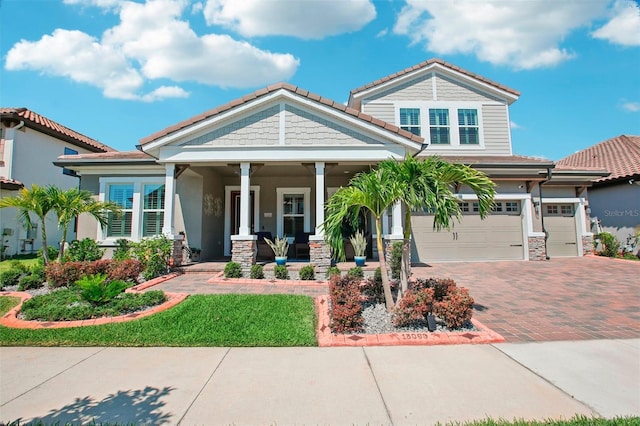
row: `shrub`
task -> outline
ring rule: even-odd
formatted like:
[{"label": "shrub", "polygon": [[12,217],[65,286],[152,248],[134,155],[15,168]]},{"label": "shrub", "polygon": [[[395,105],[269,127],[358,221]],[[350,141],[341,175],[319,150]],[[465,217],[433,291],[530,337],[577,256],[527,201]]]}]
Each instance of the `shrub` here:
[{"label": "shrub", "polygon": [[289,273],[287,267],[284,265],[276,265],[274,268],[274,275],[276,279],[288,280],[289,278]]},{"label": "shrub", "polygon": [[19,260],[10,260],[9,265],[10,269],[12,269],[23,272],[23,273],[28,272],[28,268],[25,263],[24,263]]},{"label": "shrub", "polygon": [[597,240],[602,244],[603,248],[600,252],[601,256],[612,257],[617,257],[620,250],[621,245],[614,235],[607,232],[603,232],[596,235]]},{"label": "shrub", "polygon": [[142,274],[145,280],[149,280],[158,276],[165,275],[168,271],[168,267],[173,245],[172,241],[168,240],[166,236],[162,235],[157,237],[143,239],[139,242],[130,243],[132,253],[134,258],[140,261],[144,268]]},{"label": "shrub", "polygon": [[381,269],[378,267],[375,271],[373,277],[366,280],[364,282],[361,286],[363,294],[369,300],[375,303],[384,303],[385,300],[384,295],[384,291],[382,283],[382,278]]},{"label": "shrub", "polygon": [[361,267],[357,266],[352,268],[347,272],[347,276],[348,276],[359,279],[363,279],[364,277],[364,272]]},{"label": "shrub", "polygon": [[45,272],[47,281],[50,287],[55,288],[66,286],[68,286],[81,278],[84,274],[85,268],[83,262],[69,262],[65,263],[51,262],[46,267]]},{"label": "shrub", "polygon": [[314,280],[315,278],[315,271],[313,266],[311,265],[306,265],[300,269],[299,275],[301,280]]},{"label": "shrub", "polygon": [[107,281],[107,276],[103,274],[85,276],[76,282],[76,284],[81,290],[81,297],[88,302],[95,305],[101,305],[110,301],[119,294],[123,292],[128,286],[126,282],[119,280],[111,281]]},{"label": "shrub", "polygon": [[131,259],[132,255],[130,248],[130,241],[126,239],[117,239],[116,242],[117,246],[114,251],[112,256],[113,260],[119,261]]},{"label": "shrub", "polygon": [[399,241],[395,241],[392,245],[389,261],[389,268],[391,271],[391,279],[399,279],[401,274],[402,255],[403,249],[403,242]]},{"label": "shrub", "polygon": [[349,275],[342,277],[336,275],[331,277],[329,284],[329,292],[331,303],[331,328],[333,333],[357,332],[362,331],[364,321],[362,317],[362,307],[360,300],[359,279]]},{"label": "shrub", "polygon": [[250,278],[255,279],[264,279],[264,270],[263,266],[258,264],[253,264],[250,270]]},{"label": "shrub", "polygon": [[42,282],[46,281],[46,277],[44,265],[40,264],[35,264],[37,265],[32,266],[29,271],[30,275],[32,275],[36,276],[40,278]]},{"label": "shrub", "polygon": [[143,266],[141,262],[135,259],[124,259],[126,260],[112,261],[108,266],[107,273],[110,280],[120,280],[133,282],[137,282],[139,276],[142,272]]},{"label": "shrub", "polygon": [[468,289],[455,287],[442,301],[438,301],[434,302],[433,310],[434,314],[442,320],[448,328],[453,329],[462,327],[467,322],[471,320],[473,308],[474,300],[469,294]]},{"label": "shrub", "polygon": [[11,268],[0,273],[0,288],[4,288],[4,287],[17,285],[21,276],[22,276],[24,272],[18,269]]},{"label": "shrub", "polygon": [[96,241],[90,238],[85,238],[81,240],[76,240],[71,243],[68,249],[65,253],[65,256],[68,260],[77,262],[82,261],[94,261],[102,259],[105,250],[100,248]]},{"label": "shrub", "polygon": [[419,278],[409,286],[414,290],[418,290],[430,288],[434,290],[434,298],[436,301],[440,301],[450,293],[456,289],[456,283],[452,279],[448,279],[431,278],[423,279]]},{"label": "shrub", "polygon": [[242,276],[242,270],[240,264],[236,262],[230,262],[225,265],[224,272],[225,279],[226,278],[241,278]]},{"label": "shrub", "polygon": [[87,275],[104,274],[108,275],[108,273],[112,260],[108,259],[100,259],[102,260],[78,262],[82,265],[83,275]]},{"label": "shrub", "polygon": [[44,280],[40,276],[32,274],[27,275],[23,275],[19,280],[18,286],[18,290],[21,291],[40,288],[44,285]]},{"label": "shrub", "polygon": [[432,312],[434,297],[434,291],[431,287],[418,290],[408,290],[400,301],[400,302],[393,312],[393,322],[395,326],[400,327],[411,325],[412,323],[424,321],[428,313]]},{"label": "shrub", "polygon": [[[47,256],[50,261],[54,260],[58,257],[59,251],[57,248],[51,246],[47,246]],[[39,248],[37,252],[37,255],[40,263],[44,263],[44,260],[42,256],[43,252],[43,248]]]},{"label": "shrub", "polygon": [[330,279],[331,278],[335,275],[340,276],[341,274],[341,272],[339,268],[335,266],[331,266],[333,267],[328,268],[325,274],[326,278]]}]

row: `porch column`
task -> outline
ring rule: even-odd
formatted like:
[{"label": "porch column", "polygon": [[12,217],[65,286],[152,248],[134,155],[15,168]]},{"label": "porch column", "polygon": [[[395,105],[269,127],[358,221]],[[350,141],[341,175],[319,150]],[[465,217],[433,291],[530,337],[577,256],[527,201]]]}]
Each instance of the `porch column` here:
[{"label": "porch column", "polygon": [[309,243],[310,263],[316,266],[317,273],[324,274],[331,264],[331,253],[330,248],[324,240],[324,234],[323,223],[325,219],[324,203],[325,203],[325,162],[315,162],[315,173],[316,183],[315,188],[316,196],[315,235],[310,236]]},{"label": "porch column", "polygon": [[174,223],[175,199],[175,164],[165,164],[165,186],[164,209],[164,218],[162,232],[165,235],[169,238],[173,237],[175,233]]},{"label": "porch column", "polygon": [[238,234],[231,236],[232,250],[232,261],[240,264],[244,275],[248,276],[252,265],[255,264],[257,247],[256,243],[257,239],[256,235],[251,235],[250,229],[250,163],[244,162],[240,164],[241,177],[240,194],[240,220]]},{"label": "porch column", "polygon": [[250,163],[240,163],[241,175],[241,182],[240,205],[240,219],[238,235],[245,236],[250,235]]},{"label": "porch column", "polygon": [[391,234],[395,237],[403,238],[402,210],[402,206],[400,200],[393,204],[392,217],[392,230]]}]

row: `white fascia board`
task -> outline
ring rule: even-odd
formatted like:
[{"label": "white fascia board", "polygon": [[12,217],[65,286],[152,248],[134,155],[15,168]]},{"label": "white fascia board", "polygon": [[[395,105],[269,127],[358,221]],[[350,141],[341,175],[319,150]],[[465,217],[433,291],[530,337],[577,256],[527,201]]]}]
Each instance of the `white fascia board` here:
[{"label": "white fascia board", "polygon": [[516,101],[519,97],[511,93],[496,87],[487,83],[446,67],[437,63],[425,67],[414,71],[375,86],[353,95],[354,100],[360,98],[364,100],[366,96],[376,92],[402,83],[415,78],[421,74],[435,71],[450,75],[455,79],[466,81],[471,85],[479,88],[486,92],[495,94],[506,99],[508,104]]},{"label": "white fascia board", "polygon": [[153,167],[137,167],[125,165],[115,165],[95,167],[75,167],[72,169],[84,176],[93,175],[123,175],[123,176],[135,174],[144,175],[156,175],[160,174],[164,175],[165,171],[165,167],[159,164]]},{"label": "white fascia board", "polygon": [[[526,200],[531,199],[531,194],[525,193],[497,193],[494,198],[496,200]],[[466,201],[469,200],[476,200],[478,199],[477,195],[473,194],[456,194],[456,198]]]},{"label": "white fascia board", "polygon": [[327,162],[346,161],[380,161],[391,158],[403,159],[406,151],[402,146],[395,147],[380,145],[378,146],[357,146],[353,147],[341,146],[320,147],[294,146],[272,146],[245,148],[234,148],[218,147],[214,149],[198,147],[194,149],[183,149],[186,147],[167,147],[161,151],[160,163],[217,163],[240,162],[276,162],[280,161],[303,162],[310,162],[323,161]]}]

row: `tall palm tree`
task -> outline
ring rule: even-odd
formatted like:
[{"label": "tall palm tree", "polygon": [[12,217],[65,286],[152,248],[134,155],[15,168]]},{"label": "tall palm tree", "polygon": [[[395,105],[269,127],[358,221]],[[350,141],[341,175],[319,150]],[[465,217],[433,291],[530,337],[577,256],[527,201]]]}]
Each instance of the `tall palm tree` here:
[{"label": "tall palm tree", "polygon": [[462,164],[451,163],[434,156],[421,161],[408,154],[403,161],[387,160],[380,163],[379,168],[386,170],[387,174],[392,176],[403,189],[399,195],[399,199],[404,205],[403,238],[404,236],[401,284],[402,292],[406,291],[410,267],[409,262],[411,229],[411,212],[421,209],[434,213],[434,230],[451,229],[453,217],[460,221],[462,217],[461,209],[455,194],[457,185],[466,185],[477,195],[480,218],[484,218],[492,210],[495,194],[495,184],[482,172]]},{"label": "tall palm tree", "polygon": [[72,220],[82,214],[88,214],[97,221],[103,228],[107,223],[107,216],[108,212],[118,213],[121,209],[117,204],[110,202],[101,202],[94,199],[91,192],[74,188],[63,191],[54,186],[48,186],[46,190],[48,197],[51,201],[52,207],[58,218],[58,225],[62,232],[62,236],[60,244],[59,261],[62,261],[64,254],[64,249],[69,226]]},{"label": "tall palm tree", "polygon": [[362,207],[368,210],[375,218],[377,250],[379,254],[382,279],[386,307],[389,311],[394,307],[393,297],[391,293],[390,285],[382,238],[382,216],[387,209],[399,196],[400,188],[388,173],[387,169],[376,169],[365,173],[361,173],[353,177],[347,187],[340,188],[327,202],[325,220],[323,224],[325,239],[332,249],[335,257],[341,260],[345,259],[342,231],[342,225],[345,220],[352,225],[357,226],[358,216]]},{"label": "tall palm tree", "polygon": [[46,216],[53,209],[52,200],[48,197],[46,189],[37,185],[33,184],[31,188],[22,188],[16,197],[10,197],[0,200],[0,208],[5,208],[12,207],[18,209],[18,217],[27,229],[31,229],[33,225],[31,214],[35,215],[38,219],[41,225],[41,234],[43,242],[43,258],[45,265],[48,263],[48,251],[46,225]]}]

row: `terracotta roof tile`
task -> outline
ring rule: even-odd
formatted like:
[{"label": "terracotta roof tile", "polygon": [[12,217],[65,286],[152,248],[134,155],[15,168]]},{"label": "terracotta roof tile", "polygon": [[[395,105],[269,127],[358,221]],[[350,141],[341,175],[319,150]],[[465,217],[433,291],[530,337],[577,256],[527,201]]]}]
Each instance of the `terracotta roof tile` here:
[{"label": "terracotta roof tile", "polygon": [[[524,165],[522,164],[537,165],[544,167],[553,166],[553,161],[543,158],[518,155],[502,156],[497,155],[487,156],[482,156],[474,155],[476,156],[452,155],[439,155],[439,157],[447,161],[472,165],[475,164],[503,164]],[[423,152],[423,156],[428,156],[430,154],[428,149]]]},{"label": "terracotta roof tile", "polygon": [[433,64],[438,64],[476,79],[519,97],[520,92],[484,77],[461,68],[438,58],[433,58],[407,68],[366,84],[355,89],[351,90],[351,96],[389,81],[417,70],[425,68]]},{"label": "terracotta roof tile", "polygon": [[12,179],[2,176],[0,176],[0,188],[14,190],[19,189],[24,187],[23,183],[17,180]]},{"label": "terracotta roof tile", "polygon": [[131,151],[117,151],[98,153],[88,153],[73,155],[62,155],[57,158],[57,162],[66,163],[72,163],[79,159],[84,163],[93,161],[100,162],[112,162],[143,161],[147,160],[152,163],[155,163],[155,158],[139,150],[133,150]]},{"label": "terracotta roof tile", "polygon": [[26,126],[36,130],[48,132],[80,147],[93,151],[105,152],[114,151],[114,149],[98,141],[88,137],[26,108],[0,108],[0,118],[7,119],[20,120],[24,121]]},{"label": "terracotta roof tile", "polygon": [[611,173],[609,176],[596,180],[595,182],[603,182],[622,179],[640,175],[640,136],[626,135],[621,135],[605,141],[604,141],[566,157],[557,162],[558,168],[562,169],[573,168],[589,168],[604,169]]},{"label": "terracotta roof tile", "polygon": [[256,91],[241,98],[233,100],[227,103],[171,126],[153,134],[140,140],[140,144],[144,145],[154,141],[160,138],[231,109],[242,105],[260,97],[282,89],[327,106],[355,117],[363,121],[368,122],[404,137],[416,143],[423,143],[424,139],[409,132],[405,131],[394,125],[370,116],[355,109],[347,108],[347,106],[287,83],[277,83]]}]

